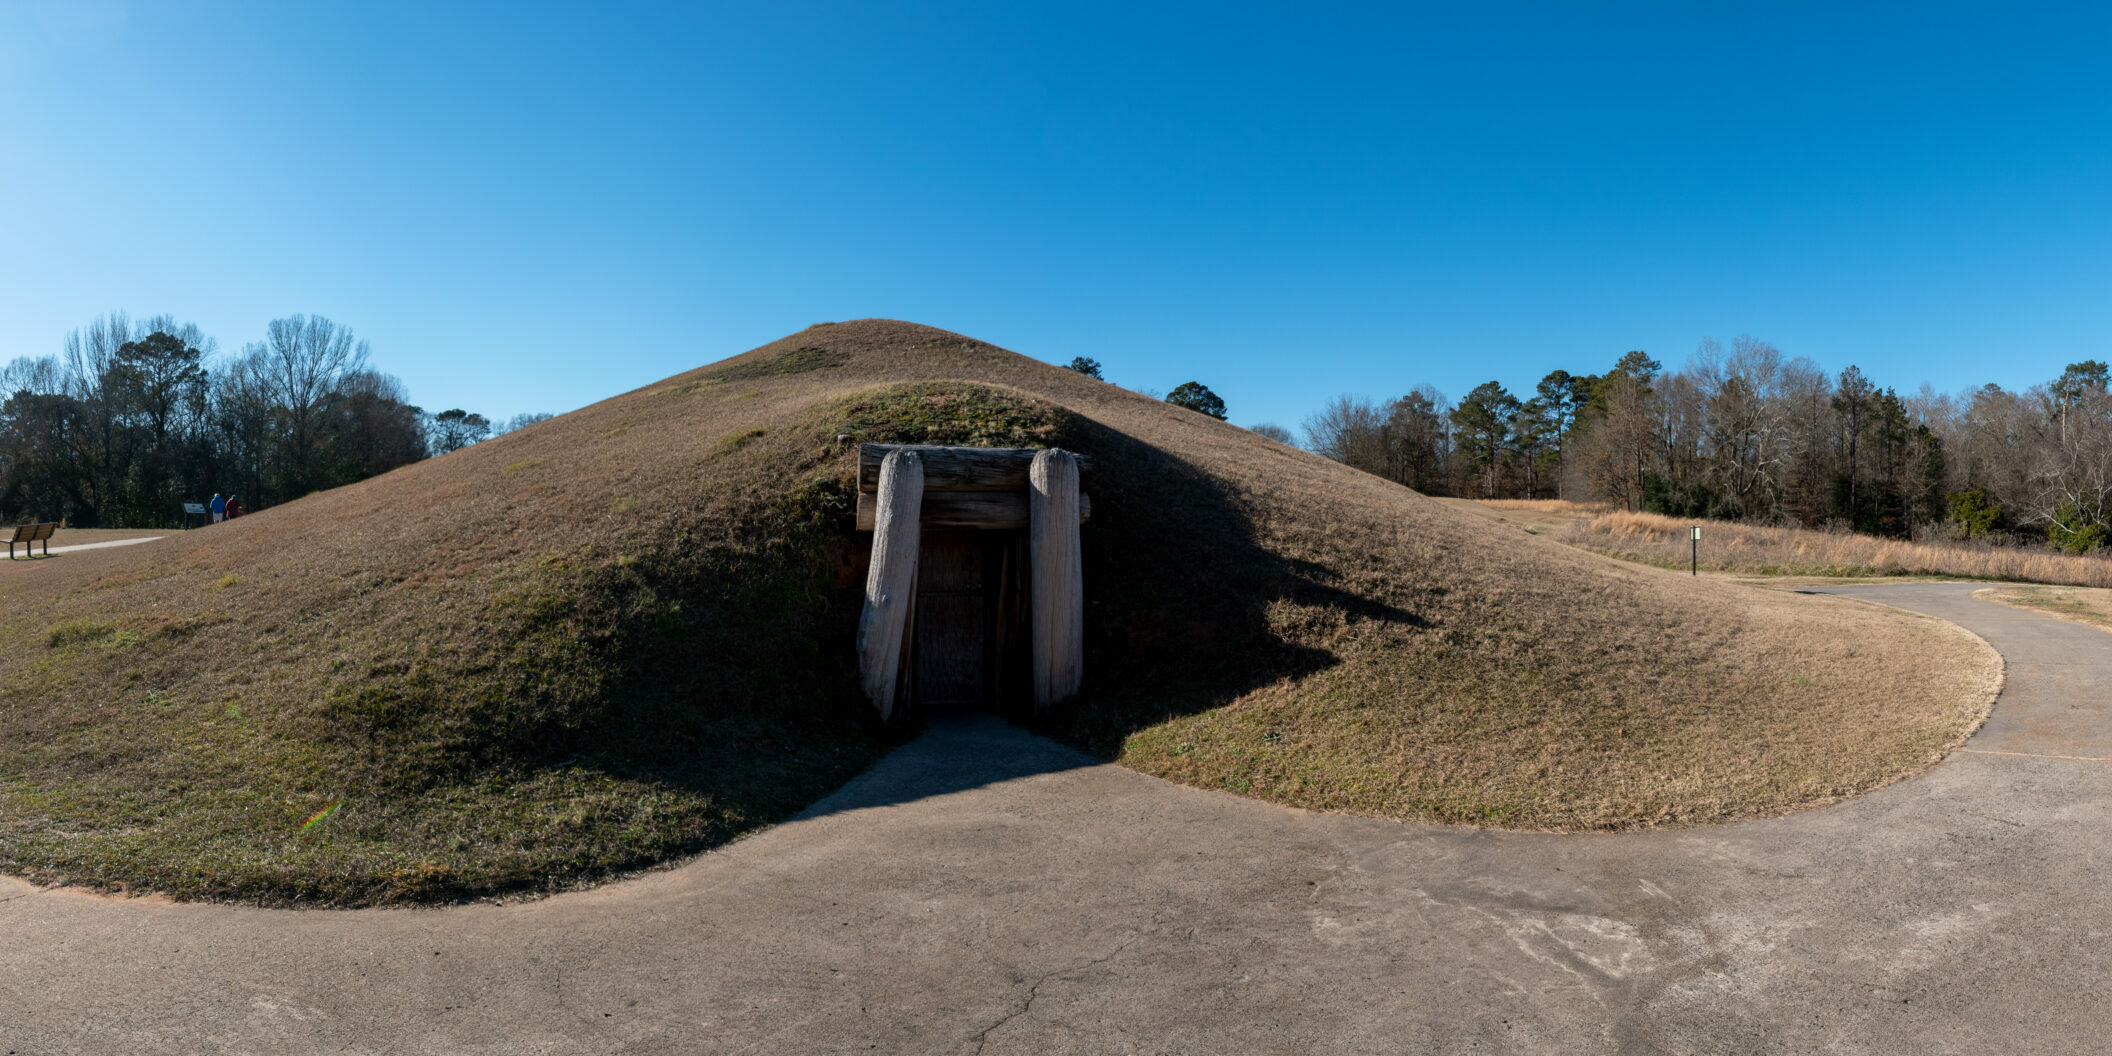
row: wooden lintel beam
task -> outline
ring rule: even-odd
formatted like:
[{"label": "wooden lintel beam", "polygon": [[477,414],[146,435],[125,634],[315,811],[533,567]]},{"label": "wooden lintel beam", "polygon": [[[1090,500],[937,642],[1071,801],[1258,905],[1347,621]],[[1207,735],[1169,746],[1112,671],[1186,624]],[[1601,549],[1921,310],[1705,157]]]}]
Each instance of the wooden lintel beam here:
[{"label": "wooden lintel beam", "polygon": [[[1029,498],[1026,492],[992,492],[960,491],[956,492],[925,492],[922,501],[920,520],[923,528],[988,529],[1023,529],[1029,526]],[[862,491],[858,496],[856,510],[856,526],[858,531],[873,531],[877,520],[878,495]],[[1081,523],[1089,520],[1091,511],[1090,497],[1081,494],[1078,499],[1079,518]]]},{"label": "wooden lintel beam", "polygon": [[[872,493],[877,487],[881,462],[892,450],[916,451],[925,468],[925,487],[928,492],[1024,492],[1028,489],[1028,472],[1037,451],[1030,449],[878,444],[860,444],[859,491]],[[1074,455],[1081,481],[1092,479],[1092,463],[1085,455]]]}]

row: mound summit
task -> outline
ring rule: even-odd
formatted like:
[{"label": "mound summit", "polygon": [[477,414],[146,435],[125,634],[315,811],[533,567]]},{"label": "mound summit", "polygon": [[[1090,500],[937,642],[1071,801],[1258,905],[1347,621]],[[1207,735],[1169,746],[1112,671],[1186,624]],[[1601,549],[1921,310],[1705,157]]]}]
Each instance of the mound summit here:
[{"label": "mound summit", "polygon": [[1977,724],[1992,697],[1991,650],[1945,623],[1850,602],[1772,592],[1618,563],[1504,529],[1392,484],[1212,419],[950,332],[892,320],[820,324],[758,349],[388,475],[145,546],[74,554],[0,572],[0,869],[39,879],[253,901],[349,904],[465,898],[564,887],[699,851],[799,810],[875,760],[895,736],[859,696],[853,648],[866,543],[852,525],[860,441],[1066,448],[1093,458],[1092,519],[1085,529],[1086,688],[1039,724],[1042,732],[1172,780],[1305,806],[1428,821],[1563,830],[1691,824],[1795,810],[1879,786],[1929,765]]}]

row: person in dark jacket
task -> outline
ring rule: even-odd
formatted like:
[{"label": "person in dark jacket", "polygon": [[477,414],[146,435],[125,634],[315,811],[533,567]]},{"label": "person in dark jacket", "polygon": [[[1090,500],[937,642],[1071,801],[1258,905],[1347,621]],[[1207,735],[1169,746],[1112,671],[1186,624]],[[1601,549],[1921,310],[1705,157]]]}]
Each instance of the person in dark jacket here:
[{"label": "person in dark jacket", "polygon": [[243,515],[245,511],[238,496],[231,494],[226,501],[225,514],[226,518],[230,520]]}]

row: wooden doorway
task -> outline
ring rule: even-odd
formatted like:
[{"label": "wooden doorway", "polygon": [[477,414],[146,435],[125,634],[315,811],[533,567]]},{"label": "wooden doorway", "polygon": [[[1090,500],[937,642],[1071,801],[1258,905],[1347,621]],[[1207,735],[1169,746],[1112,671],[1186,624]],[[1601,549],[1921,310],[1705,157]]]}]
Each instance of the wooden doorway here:
[{"label": "wooden doorway", "polygon": [[972,529],[923,532],[918,566],[914,626],[914,677],[910,699],[925,710],[980,706],[985,703],[988,626],[981,533]]},{"label": "wooden doorway", "polygon": [[1090,501],[1079,491],[1090,462],[1066,451],[860,444],[857,528],[875,533],[858,636],[860,683],[885,721],[919,710],[978,707],[1015,717],[1030,716],[1076,692],[1082,676],[1082,593],[1079,527],[1090,515]]},{"label": "wooden doorway", "polygon": [[913,618],[909,699],[914,709],[978,708],[1010,716],[1024,715],[1024,700],[1031,691],[1030,642],[1026,624],[1026,533],[1017,530],[933,529],[921,534],[915,614]]}]

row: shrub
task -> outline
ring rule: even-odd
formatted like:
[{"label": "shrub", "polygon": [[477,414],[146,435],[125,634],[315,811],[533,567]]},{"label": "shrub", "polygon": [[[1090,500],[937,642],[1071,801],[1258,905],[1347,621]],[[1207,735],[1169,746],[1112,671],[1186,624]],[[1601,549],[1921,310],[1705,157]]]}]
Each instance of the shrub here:
[{"label": "shrub", "polygon": [[1977,487],[1950,495],[1948,504],[1951,518],[1956,522],[1963,537],[1967,539],[1980,538],[2001,527],[2004,521],[2004,509],[1992,501],[1984,488]]},{"label": "shrub", "polygon": [[1714,489],[1699,483],[1681,484],[1653,471],[1645,473],[1643,481],[1643,508],[1645,512],[1680,518],[1709,519],[1714,515],[1720,497]]},{"label": "shrub", "polygon": [[2070,502],[2060,507],[2048,529],[2048,542],[2056,549],[2075,554],[2088,554],[2112,539],[2112,529],[2105,523],[2103,511],[2087,508]]},{"label": "shrub", "polygon": [[1225,420],[1227,416],[1226,407],[1223,400],[1200,382],[1190,381],[1179,385],[1165,398],[1165,402],[1204,414],[1220,420]]}]

